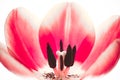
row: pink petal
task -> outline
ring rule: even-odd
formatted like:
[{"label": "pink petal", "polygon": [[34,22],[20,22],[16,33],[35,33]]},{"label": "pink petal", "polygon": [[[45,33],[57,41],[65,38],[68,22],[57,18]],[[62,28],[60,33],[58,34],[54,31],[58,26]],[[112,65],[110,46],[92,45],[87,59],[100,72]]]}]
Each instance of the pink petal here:
[{"label": "pink petal", "polygon": [[87,70],[96,60],[109,45],[110,44],[115,40],[115,39],[120,38],[120,17],[118,16],[114,16],[110,18],[103,24],[103,25],[98,28],[96,32],[97,32],[96,35],[97,33],[96,37],[95,44],[92,51],[87,59],[83,64],[83,66],[82,64],[83,69]]},{"label": "pink petal", "polygon": [[75,4],[71,4],[70,20],[71,21],[70,25],[69,40],[69,41],[72,46],[76,45],[77,47],[77,51],[75,59],[81,62],[84,62],[88,56],[94,44],[95,37],[94,28],[92,23],[90,19],[89,18],[88,14],[79,6],[78,6]]},{"label": "pink petal", "polygon": [[[45,28],[41,26],[39,33],[39,37],[40,39],[39,40],[41,48],[42,51],[45,58],[47,58],[47,53],[46,55],[47,51],[47,43],[49,43],[51,48],[52,48],[54,55],[56,53],[56,49],[57,51],[55,41],[53,36],[51,32],[49,30],[45,29],[43,29]],[[57,55],[55,55],[55,56],[56,56]]]},{"label": "pink petal", "polygon": [[4,45],[0,43],[0,61],[6,68],[15,73],[20,75],[29,76],[33,76],[33,73],[23,65],[16,60],[10,55],[8,54],[7,49],[3,46]]},{"label": "pink petal", "polygon": [[77,50],[76,60],[83,61],[86,59],[90,52],[92,48],[94,41],[94,31],[93,26],[88,18],[87,14],[85,14],[83,10],[81,8],[79,9],[77,8],[79,7],[72,3],[68,3],[66,4],[62,4],[55,6],[55,7],[49,15],[45,19],[41,25],[39,33],[39,39],[41,47],[45,57],[46,57],[46,44],[49,43],[50,43],[51,46],[55,55],[56,55],[56,50],[59,50],[59,44],[61,39],[63,42],[63,46],[64,50],[66,50],[68,45],[70,44],[73,47],[75,45],[77,46],[78,52]]},{"label": "pink petal", "polygon": [[47,46],[47,43],[49,43],[52,49],[55,56],[56,56],[56,52],[58,48],[59,51],[59,44],[61,39],[63,41],[63,45],[65,45],[64,40],[64,30],[65,26],[66,14],[66,4],[61,4],[63,5],[56,6],[51,12],[51,14],[50,12],[48,16],[47,14],[47,18],[46,16],[40,27],[39,34],[39,40],[42,51],[45,57],[46,58],[47,58],[47,54],[46,56],[47,50],[46,51]]},{"label": "pink petal", "polygon": [[107,72],[111,70],[115,65],[119,59],[120,57],[120,39],[118,40],[116,40],[111,43],[106,49],[97,59],[94,63],[85,73],[82,77],[84,78],[85,76],[92,75],[99,75]]},{"label": "pink petal", "polygon": [[37,25],[34,20],[37,20],[35,19],[34,19],[33,15],[29,14],[31,13],[22,8],[18,8],[13,10],[12,10],[10,14],[8,15],[5,25],[5,33],[6,41],[8,48],[9,52],[16,60],[20,61],[20,63],[27,67],[27,68],[31,70],[33,69],[35,70],[39,68],[37,67],[42,67],[45,62],[45,60],[42,54],[41,53],[40,49],[38,36],[38,32],[35,28]]}]

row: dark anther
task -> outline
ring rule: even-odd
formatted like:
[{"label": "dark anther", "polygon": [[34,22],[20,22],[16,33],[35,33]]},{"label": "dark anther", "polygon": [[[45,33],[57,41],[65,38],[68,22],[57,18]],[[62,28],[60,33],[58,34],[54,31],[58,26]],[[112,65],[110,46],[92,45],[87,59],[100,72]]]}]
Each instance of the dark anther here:
[{"label": "dark anther", "polygon": [[72,52],[73,52],[72,55],[71,65],[72,67],[74,63],[76,50],[76,46],[74,46]]},{"label": "dark anther", "polygon": [[60,52],[64,51],[63,50],[63,43],[61,39],[60,41]]},{"label": "dark anther", "polygon": [[64,67],[63,61],[63,57],[64,56],[60,55],[60,70],[62,71]]},{"label": "dark anther", "polygon": [[47,47],[47,53],[48,59],[48,63],[51,68],[55,68],[56,66],[56,60],[52,50],[48,42]]},{"label": "dark anther", "polygon": [[69,67],[72,66],[73,66],[75,57],[76,50],[76,46],[73,47],[73,50],[69,44],[67,48],[67,53],[66,53],[64,61],[65,66]]},{"label": "dark anther", "polygon": [[71,60],[72,54],[72,50],[70,45],[68,45],[67,50],[67,52],[65,56],[64,63],[66,67],[70,67],[71,65]]}]

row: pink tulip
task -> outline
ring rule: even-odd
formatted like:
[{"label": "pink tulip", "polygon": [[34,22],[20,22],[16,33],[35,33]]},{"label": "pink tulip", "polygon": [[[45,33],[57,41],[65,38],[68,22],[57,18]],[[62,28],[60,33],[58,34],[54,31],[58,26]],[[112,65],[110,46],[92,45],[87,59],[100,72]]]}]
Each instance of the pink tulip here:
[{"label": "pink tulip", "polygon": [[41,23],[37,22],[36,18],[25,9],[23,8],[17,8],[12,10],[8,16],[5,25],[5,30],[6,46],[4,46],[1,42],[0,45],[0,62],[9,70],[16,74],[27,76],[37,77],[38,79],[39,80],[38,76],[42,71],[45,67],[52,68],[54,73],[56,77],[59,77],[63,79],[65,77],[69,74],[72,69],[76,70],[76,66],[81,71],[77,70],[80,74],[80,78],[78,79],[83,80],[85,77],[90,76],[99,76],[103,74],[105,74],[111,71],[117,63],[119,59],[120,55],[120,17],[118,16],[114,16],[109,19],[99,27],[96,30],[88,16],[88,14],[81,8],[75,4],[73,3],[64,3],[55,7],[45,18]]}]

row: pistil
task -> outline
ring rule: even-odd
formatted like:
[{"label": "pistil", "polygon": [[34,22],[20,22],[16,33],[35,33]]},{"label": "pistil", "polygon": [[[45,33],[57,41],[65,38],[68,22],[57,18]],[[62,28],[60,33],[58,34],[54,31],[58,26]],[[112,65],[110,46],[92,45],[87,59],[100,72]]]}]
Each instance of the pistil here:
[{"label": "pistil", "polygon": [[58,65],[59,75],[61,78],[64,77],[64,57],[66,53],[67,52],[63,51],[63,43],[61,39],[60,41],[60,51],[57,51],[58,57],[59,57],[58,60]]},{"label": "pistil", "polygon": [[66,57],[64,57],[66,53],[66,51],[61,51],[63,52],[57,51],[56,53],[58,56],[58,70],[59,76],[57,77],[65,77],[64,74],[64,70],[65,66],[64,65],[64,58]]}]

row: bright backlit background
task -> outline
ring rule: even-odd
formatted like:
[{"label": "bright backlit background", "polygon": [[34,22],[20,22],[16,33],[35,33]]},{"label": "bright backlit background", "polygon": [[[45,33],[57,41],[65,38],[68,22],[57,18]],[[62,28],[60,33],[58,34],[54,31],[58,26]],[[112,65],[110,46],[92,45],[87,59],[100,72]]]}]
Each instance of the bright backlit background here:
[{"label": "bright backlit background", "polygon": [[[32,13],[36,15],[42,20],[43,18],[47,13],[56,3],[66,2],[68,1],[62,0],[35,0],[37,1],[33,0],[0,0],[0,41],[3,43],[5,43],[4,36],[4,26],[5,20],[9,12],[14,8],[19,7],[23,7],[27,9],[32,12]],[[113,15],[120,15],[120,1],[118,0],[79,0],[75,1],[75,0],[73,1],[75,2],[79,4],[86,10],[93,21],[94,25],[97,27],[99,25],[105,20],[109,17]],[[27,78],[19,77],[15,75],[10,72],[0,63],[0,80],[37,80],[33,78]],[[102,76],[94,78],[95,79],[89,78],[84,79],[86,80],[120,80],[120,75],[119,77],[120,71],[120,60],[119,62],[113,70],[108,74],[106,76]],[[69,2],[73,2],[72,1],[68,0]]]}]

